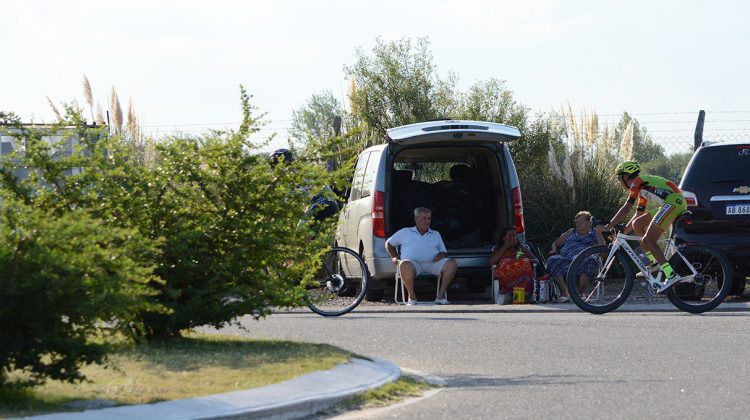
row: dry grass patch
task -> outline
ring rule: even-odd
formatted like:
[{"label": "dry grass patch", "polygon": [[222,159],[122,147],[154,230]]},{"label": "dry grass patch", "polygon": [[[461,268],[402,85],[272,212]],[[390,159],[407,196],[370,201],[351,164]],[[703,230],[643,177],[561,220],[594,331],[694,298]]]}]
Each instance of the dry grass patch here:
[{"label": "dry grass patch", "polygon": [[108,400],[117,405],[148,403],[254,388],[284,381],[313,371],[330,369],[350,359],[353,354],[329,345],[281,341],[251,340],[234,337],[202,334],[194,334],[181,339],[123,347],[111,357],[110,367],[88,366],[82,370],[88,382],[72,384],[53,381],[30,390],[0,392],[0,417],[26,415],[60,411],[74,411],[65,405],[78,400]]},{"label": "dry grass patch", "polygon": [[[322,417],[325,418],[359,410],[364,410],[392,405],[408,398],[420,397],[427,391],[434,388],[439,388],[439,386],[428,383],[421,378],[408,376],[403,376],[396,381],[388,383],[380,387],[366,391],[356,396],[349,400],[321,413]],[[352,414],[356,417],[356,413]]]}]

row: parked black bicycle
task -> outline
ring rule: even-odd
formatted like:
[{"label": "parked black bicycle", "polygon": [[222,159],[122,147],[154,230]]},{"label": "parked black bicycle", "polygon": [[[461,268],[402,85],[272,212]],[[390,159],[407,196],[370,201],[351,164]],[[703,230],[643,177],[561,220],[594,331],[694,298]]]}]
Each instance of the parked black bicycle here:
[{"label": "parked black bicycle", "polygon": [[321,316],[341,316],[351,311],[360,304],[367,291],[369,280],[369,272],[363,259],[351,249],[342,247],[333,247],[321,256],[321,268],[317,271],[313,283],[307,286],[305,300],[310,309]]}]

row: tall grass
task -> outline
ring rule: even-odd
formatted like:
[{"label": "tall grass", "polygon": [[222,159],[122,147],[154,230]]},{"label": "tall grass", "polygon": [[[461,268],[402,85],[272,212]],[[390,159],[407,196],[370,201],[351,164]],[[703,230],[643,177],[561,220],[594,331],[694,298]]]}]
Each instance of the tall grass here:
[{"label": "tall grass", "polygon": [[[149,164],[153,161],[154,151],[154,140],[144,137],[132,98],[129,101],[126,115],[124,115],[116,88],[113,86],[109,97],[106,118],[105,111],[100,102],[96,102],[96,114],[94,114],[94,92],[88,77],[84,73],[82,83],[82,89],[85,102],[88,106],[91,117],[91,124],[105,126],[109,125],[109,134],[120,136],[124,144],[130,148],[130,152],[143,164]],[[63,116],[55,104],[47,97],[49,104],[59,123],[66,123],[67,116]],[[71,110],[84,121],[83,110],[78,106],[78,102],[74,99]]]},{"label": "tall grass", "polygon": [[82,84],[84,94],[84,98],[89,106],[90,112],[91,112],[92,120],[94,120],[94,116],[93,111],[94,104],[92,88],[88,79],[84,73]]},{"label": "tall grass", "polygon": [[119,134],[122,132],[123,120],[123,114],[117,92],[113,85],[112,90],[110,97],[110,111],[112,118],[112,126],[115,134]]},{"label": "tall grass", "polygon": [[587,113],[585,109],[577,119],[570,105],[558,112],[554,112],[551,117],[547,166],[539,169],[536,176],[524,180],[524,199],[529,241],[544,247],[566,230],[572,227],[572,219],[577,212],[583,210],[591,211],[595,218],[608,220],[620,205],[624,191],[617,183],[612,171],[618,161],[632,155],[633,145],[632,127],[617,138],[614,125],[600,122],[596,112]]}]

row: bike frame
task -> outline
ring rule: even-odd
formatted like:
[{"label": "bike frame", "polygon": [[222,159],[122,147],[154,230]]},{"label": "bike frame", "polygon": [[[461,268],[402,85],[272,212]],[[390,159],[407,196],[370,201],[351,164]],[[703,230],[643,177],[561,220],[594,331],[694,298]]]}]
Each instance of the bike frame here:
[{"label": "bike frame", "polygon": [[[619,232],[611,244],[612,246],[600,272],[597,276],[597,280],[609,270],[617,252],[622,248],[644,275],[646,280],[653,290],[658,290],[662,285],[662,273],[660,270],[655,277],[650,273],[647,267],[641,260],[627,241],[629,240],[638,241],[642,240],[642,236],[632,235],[627,235]],[[673,238],[664,239],[657,241],[660,243],[666,243],[664,254],[668,261],[670,254],[677,254],[691,270],[692,274],[686,277],[682,282],[694,279],[697,271],[680,252],[678,247],[675,244]]]}]

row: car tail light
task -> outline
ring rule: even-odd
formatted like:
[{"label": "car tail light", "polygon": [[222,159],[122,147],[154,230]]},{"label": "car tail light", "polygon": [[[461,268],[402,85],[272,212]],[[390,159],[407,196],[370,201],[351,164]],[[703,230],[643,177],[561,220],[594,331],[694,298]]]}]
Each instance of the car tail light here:
[{"label": "car tail light", "polygon": [[372,219],[372,229],[374,237],[384,238],[385,236],[384,204],[384,192],[376,190],[373,196]]},{"label": "car tail light", "polygon": [[692,192],[686,191],[683,190],[682,193],[685,198],[687,206],[695,207],[698,206],[698,202],[696,194]]},{"label": "car tail light", "polygon": [[521,234],[525,232],[525,225],[524,221],[522,199],[520,187],[517,187],[512,189],[512,194],[514,210],[514,223],[515,229],[517,234]]}]

